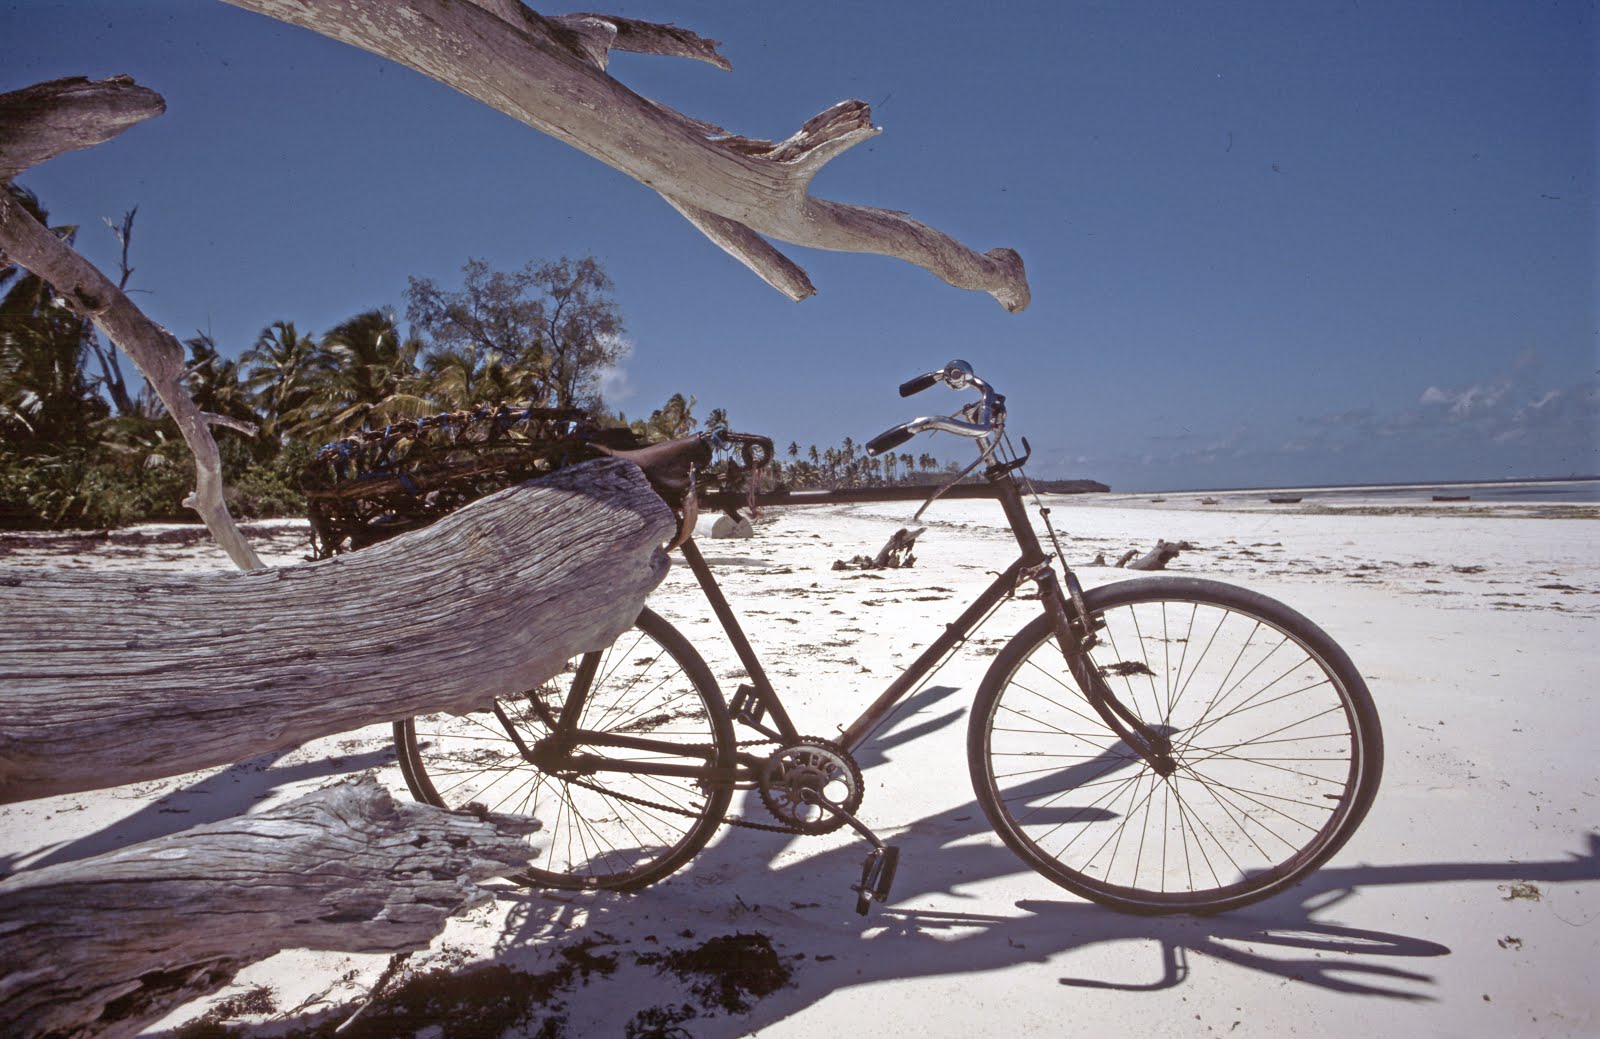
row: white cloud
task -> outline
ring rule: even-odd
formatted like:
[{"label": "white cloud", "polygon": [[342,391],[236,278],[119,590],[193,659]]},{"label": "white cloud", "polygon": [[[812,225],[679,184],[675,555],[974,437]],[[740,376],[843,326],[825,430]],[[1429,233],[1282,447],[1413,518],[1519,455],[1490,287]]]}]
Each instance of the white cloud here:
[{"label": "white cloud", "polygon": [[1425,406],[1445,406],[1453,416],[1461,418],[1495,409],[1505,400],[1512,388],[1511,380],[1503,377],[1486,384],[1478,384],[1462,389],[1447,389],[1430,385],[1422,394],[1419,403]]},{"label": "white cloud", "polygon": [[635,391],[629,379],[626,365],[631,359],[634,347],[633,341],[625,336],[616,336],[612,343],[616,348],[616,360],[610,365],[601,369],[598,375],[598,388],[601,396],[608,406],[614,408],[634,395]]}]

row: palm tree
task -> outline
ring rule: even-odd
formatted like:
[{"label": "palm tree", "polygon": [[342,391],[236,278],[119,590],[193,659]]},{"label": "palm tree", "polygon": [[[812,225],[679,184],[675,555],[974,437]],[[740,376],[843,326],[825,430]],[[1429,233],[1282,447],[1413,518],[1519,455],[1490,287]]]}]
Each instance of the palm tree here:
[{"label": "palm tree", "polygon": [[416,364],[419,345],[415,340],[402,340],[392,312],[375,309],[358,314],[330,330],[323,338],[322,347],[331,363],[318,380],[312,399],[308,425],[321,436],[338,436],[363,428],[376,428],[397,419],[424,415],[432,409],[420,392],[422,382]]},{"label": "palm tree", "polygon": [[686,398],[683,393],[674,393],[662,407],[654,410],[648,419],[635,421],[631,428],[638,434],[653,442],[675,439],[685,436],[699,424],[692,414],[692,409],[697,400],[692,394]]},{"label": "palm tree", "polygon": [[331,361],[312,336],[299,334],[294,323],[280,320],[263,329],[253,346],[243,353],[240,360],[246,368],[245,385],[253,393],[255,409],[260,419],[262,439],[280,445],[309,418],[308,407],[312,402],[318,382],[326,378]]},{"label": "palm tree", "polygon": [[190,397],[202,411],[258,425],[258,418],[252,404],[252,396],[245,384],[239,361],[221,357],[214,340],[209,334],[200,333],[184,342],[189,351],[183,378]]}]

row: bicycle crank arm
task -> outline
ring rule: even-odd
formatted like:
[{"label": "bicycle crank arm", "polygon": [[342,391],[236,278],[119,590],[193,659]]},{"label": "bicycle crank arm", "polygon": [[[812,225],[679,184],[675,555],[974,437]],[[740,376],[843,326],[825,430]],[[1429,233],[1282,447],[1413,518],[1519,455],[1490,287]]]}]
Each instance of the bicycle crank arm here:
[{"label": "bicycle crank arm", "polygon": [[854,815],[840,805],[830,800],[815,790],[807,789],[801,792],[801,796],[807,803],[815,805],[841,818],[861,835],[877,849],[883,849],[887,845]]},{"label": "bicycle crank arm", "polygon": [[871,844],[872,848],[864,861],[861,882],[850,889],[857,893],[856,913],[866,916],[872,900],[886,901],[896,873],[900,849],[887,845],[851,812],[814,790],[806,789],[802,794],[803,799],[841,818]]}]

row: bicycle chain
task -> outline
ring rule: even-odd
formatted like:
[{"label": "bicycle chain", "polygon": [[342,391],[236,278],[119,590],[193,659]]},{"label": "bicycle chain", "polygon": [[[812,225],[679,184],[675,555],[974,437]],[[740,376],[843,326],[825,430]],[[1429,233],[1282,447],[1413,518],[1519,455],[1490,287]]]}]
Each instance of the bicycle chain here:
[{"label": "bicycle chain", "polygon": [[[652,801],[606,788],[575,778],[565,778],[564,782],[598,793],[606,797],[696,819],[698,814],[681,808]],[[774,832],[800,836],[805,835],[805,831],[786,825],[761,823],[725,815],[718,823],[767,832]],[[735,745],[741,748],[766,744],[780,744],[778,740],[767,739],[741,742]],[[684,745],[686,749],[715,749],[710,745]]]}]

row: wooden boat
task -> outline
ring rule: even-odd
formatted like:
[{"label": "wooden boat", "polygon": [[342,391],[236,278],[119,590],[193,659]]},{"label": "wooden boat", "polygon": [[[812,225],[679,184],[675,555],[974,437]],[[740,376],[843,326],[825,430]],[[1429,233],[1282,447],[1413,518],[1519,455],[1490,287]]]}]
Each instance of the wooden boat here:
[{"label": "wooden boat", "polygon": [[1299,503],[1303,500],[1302,497],[1269,497],[1267,502],[1277,504],[1290,504]]},{"label": "wooden boat", "polygon": [[1437,494],[1432,496],[1432,501],[1437,502],[1461,502],[1470,500],[1470,495],[1439,495]]}]

